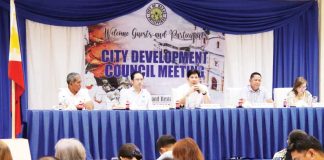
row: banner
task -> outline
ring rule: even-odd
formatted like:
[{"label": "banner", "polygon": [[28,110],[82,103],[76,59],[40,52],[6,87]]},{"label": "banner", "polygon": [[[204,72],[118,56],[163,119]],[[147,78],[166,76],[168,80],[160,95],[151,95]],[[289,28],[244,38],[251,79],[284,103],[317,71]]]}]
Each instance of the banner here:
[{"label": "banner", "polygon": [[99,109],[109,108],[112,104],[118,104],[120,90],[130,87],[130,74],[134,71],[141,71],[145,76],[144,86],[152,95],[154,104],[171,104],[171,90],[187,82],[186,74],[188,70],[193,69],[199,70],[201,74],[201,83],[207,86],[210,92],[212,103],[222,103],[223,99],[224,75],[224,63],[225,37],[223,33],[213,32],[203,28],[200,28],[188,22],[173,12],[168,8],[162,4],[157,2],[152,2],[139,10],[113,20],[88,27],[88,32],[87,43],[85,47],[85,71],[86,75],[85,82],[91,96],[95,103],[95,107]]}]

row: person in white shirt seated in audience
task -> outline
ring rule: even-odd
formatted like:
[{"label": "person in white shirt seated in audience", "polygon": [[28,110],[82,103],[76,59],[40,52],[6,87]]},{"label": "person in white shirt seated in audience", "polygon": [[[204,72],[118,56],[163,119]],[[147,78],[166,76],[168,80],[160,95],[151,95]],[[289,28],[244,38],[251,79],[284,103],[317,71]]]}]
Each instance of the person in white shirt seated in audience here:
[{"label": "person in white shirt seated in audience", "polygon": [[302,77],[297,77],[295,81],[293,89],[289,92],[287,97],[288,105],[291,106],[304,107],[313,105],[312,104],[312,95],[309,91],[305,90],[307,89],[307,81]]},{"label": "person in white shirt seated in audience", "polygon": [[137,71],[136,71],[131,74],[131,81],[132,87],[127,89],[122,89],[120,93],[120,107],[128,107],[125,105],[129,105],[129,109],[136,110],[145,110],[152,106],[152,98],[150,93],[145,89],[143,89],[144,80],[144,76],[141,72]]},{"label": "person in white shirt seated in audience", "polygon": [[81,78],[80,74],[72,72],[67,75],[67,80],[68,88],[64,88],[60,90],[58,97],[59,101],[59,105],[64,107],[66,109],[72,109],[70,110],[77,109],[85,109],[92,110],[93,108],[93,102],[92,102],[87,89],[81,88]]},{"label": "person in white shirt seated in audience", "polygon": [[188,108],[192,108],[197,107],[201,104],[206,104],[210,103],[210,98],[207,86],[204,85],[200,83],[200,72],[197,70],[189,70],[187,73],[187,83],[184,84],[180,86],[176,89],[177,91],[177,96],[179,96],[174,99],[180,103],[178,104],[183,105]]},{"label": "person in white shirt seated in audience", "polygon": [[156,147],[160,154],[160,157],[156,160],[163,160],[168,158],[173,159],[173,157],[172,153],[173,147],[176,142],[176,140],[173,136],[169,135],[163,135],[159,137],[156,143]]},{"label": "person in white shirt seated in audience", "polygon": [[241,90],[241,97],[243,105],[249,105],[257,103],[273,103],[272,97],[271,95],[265,87],[261,86],[261,82],[262,78],[261,74],[257,72],[253,72],[250,76],[249,83],[251,84],[245,87]]}]

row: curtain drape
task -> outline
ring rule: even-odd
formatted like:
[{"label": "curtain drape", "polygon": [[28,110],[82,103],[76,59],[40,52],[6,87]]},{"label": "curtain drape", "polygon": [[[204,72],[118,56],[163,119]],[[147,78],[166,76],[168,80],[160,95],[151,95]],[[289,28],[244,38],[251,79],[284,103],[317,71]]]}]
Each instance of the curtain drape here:
[{"label": "curtain drape", "polygon": [[263,1],[257,0],[235,0],[225,1],[221,0],[217,1],[213,0],[205,0],[201,1],[191,0],[159,0],[180,16],[192,23],[203,28],[207,28],[211,30],[216,31],[234,34],[245,34],[256,33],[273,30],[274,29],[285,25],[293,21],[301,15],[308,11],[310,7],[314,6],[315,1],[289,1],[267,0]]},{"label": "curtain drape", "polygon": [[291,87],[293,84],[296,77],[301,76],[305,77],[308,82],[308,89],[313,95],[318,96],[319,94],[319,61],[318,28],[318,6],[314,5],[307,13],[299,17],[297,21],[292,22],[286,26],[278,29],[274,29],[274,49],[273,84],[274,88],[279,87]]},{"label": "curtain drape", "polygon": [[[17,15],[23,17],[27,19],[46,24],[54,25],[67,26],[84,26],[89,25],[96,24],[107,21],[122,15],[125,15],[143,7],[145,5],[152,0],[92,0],[57,0],[53,1],[31,0],[15,0],[16,5],[17,9]],[[0,6],[7,7],[9,8],[9,0],[0,0]]]},{"label": "curtain drape", "polygon": [[239,88],[243,87],[249,84],[249,77],[252,72],[257,72],[261,73],[262,77],[262,85],[266,87],[270,92],[272,87],[272,71],[273,61],[272,63],[273,55],[273,31],[266,32],[257,34],[245,35],[236,35],[226,34],[225,38],[226,42],[225,69],[224,74],[225,80],[224,87],[225,89],[230,87]]},{"label": "curtain drape", "polygon": [[44,109],[44,107],[50,108],[58,102],[57,96],[60,88],[67,88],[66,79],[66,75],[71,72],[77,72],[81,74],[84,72],[84,56],[85,52],[84,50],[85,38],[83,32],[87,27],[67,27],[46,25],[30,21],[27,21],[27,50],[29,51],[28,58],[28,73],[29,101],[28,105],[33,109]]}]

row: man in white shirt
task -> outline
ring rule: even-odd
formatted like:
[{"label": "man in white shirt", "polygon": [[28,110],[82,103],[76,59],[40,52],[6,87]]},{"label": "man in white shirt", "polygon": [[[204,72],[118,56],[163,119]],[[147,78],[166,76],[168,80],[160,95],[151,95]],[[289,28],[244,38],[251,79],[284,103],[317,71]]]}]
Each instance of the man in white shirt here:
[{"label": "man in white shirt", "polygon": [[184,84],[180,86],[177,89],[176,88],[178,97],[175,97],[175,100],[179,102],[181,106],[182,105],[183,105],[188,108],[192,108],[197,107],[201,104],[205,104],[210,103],[210,98],[207,86],[200,84],[200,72],[197,70],[189,70],[187,73],[187,83]]},{"label": "man in white shirt", "polygon": [[251,84],[241,90],[241,96],[243,104],[263,103],[273,103],[272,97],[270,93],[269,93],[267,89],[261,86],[261,82],[262,78],[260,73],[256,72],[253,72],[250,76],[249,82]]},{"label": "man in white shirt", "polygon": [[80,74],[72,72],[67,75],[67,80],[68,88],[61,89],[59,93],[58,100],[59,98],[59,105],[63,106],[67,109],[72,109],[70,110],[77,109],[87,109],[92,110],[93,108],[93,104],[90,97],[87,89],[81,89],[81,78]]},{"label": "man in white shirt", "polygon": [[120,93],[120,102],[121,106],[126,107],[126,104],[129,104],[129,109],[138,110],[144,110],[148,109],[148,107],[152,106],[152,98],[150,93],[145,89],[143,89],[144,77],[144,76],[141,72],[137,71],[136,71],[131,74],[131,81],[132,87],[127,89],[122,89]]}]

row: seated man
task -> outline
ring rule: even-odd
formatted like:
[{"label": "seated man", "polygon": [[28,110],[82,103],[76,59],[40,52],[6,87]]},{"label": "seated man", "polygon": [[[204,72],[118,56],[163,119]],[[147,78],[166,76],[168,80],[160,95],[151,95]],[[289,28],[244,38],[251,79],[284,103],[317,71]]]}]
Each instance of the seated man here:
[{"label": "seated man", "polygon": [[81,89],[81,76],[77,73],[72,73],[74,72],[67,74],[67,80],[68,88],[61,89],[59,93],[58,100],[59,98],[59,105],[63,106],[67,109],[87,109],[92,110],[93,108],[93,102],[92,102],[88,92],[87,89]]},{"label": "seated man", "polygon": [[172,151],[173,147],[173,146],[176,142],[176,140],[173,136],[169,135],[163,135],[159,137],[156,143],[156,147],[160,154],[160,157],[156,160],[163,160],[167,158],[173,159]]},{"label": "seated man", "polygon": [[132,143],[125,143],[127,144],[123,144],[120,148],[118,154],[118,159],[121,160],[140,160],[142,159],[142,155],[140,151],[136,145]]},{"label": "seated man", "polygon": [[324,160],[324,151],[321,144],[320,143],[316,138],[312,136],[309,136],[305,139],[299,140],[294,143],[290,144],[287,149],[287,151],[291,153],[292,160]]},{"label": "seated man", "polygon": [[126,104],[128,104],[130,109],[137,109],[141,110],[141,109],[145,110],[149,108],[148,107],[152,106],[152,98],[150,93],[145,89],[143,89],[144,77],[144,76],[141,72],[137,71],[136,71],[131,74],[131,81],[132,87],[127,89],[122,89],[120,93],[120,102],[121,106],[126,106]]},{"label": "seated man", "polygon": [[257,103],[265,103],[265,102],[269,103],[273,103],[272,97],[271,95],[264,87],[260,86],[261,84],[261,80],[262,78],[260,73],[256,72],[252,73],[250,76],[249,83],[251,84],[241,90],[241,97],[244,104]]},{"label": "seated man", "polygon": [[189,108],[193,108],[198,106],[201,104],[211,103],[210,102],[210,98],[207,86],[200,84],[200,74],[198,70],[189,70],[187,73],[187,83],[186,83],[182,85],[177,88],[178,96],[178,97],[174,98],[181,104],[179,105],[183,105]]}]

